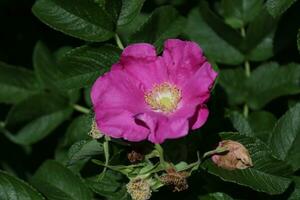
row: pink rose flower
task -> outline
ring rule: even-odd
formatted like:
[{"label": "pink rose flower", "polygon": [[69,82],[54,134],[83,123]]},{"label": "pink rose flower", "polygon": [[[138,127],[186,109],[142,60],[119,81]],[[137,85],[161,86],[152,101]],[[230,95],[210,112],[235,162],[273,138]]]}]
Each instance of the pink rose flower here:
[{"label": "pink rose flower", "polygon": [[112,66],[111,70],[97,79],[92,88],[91,95],[97,125],[102,133],[114,138],[122,138],[129,141],[141,141],[147,139],[154,143],[161,143],[168,139],[179,138],[187,135],[190,129],[196,129],[200,127],[206,122],[209,112],[205,104],[208,100],[210,96],[210,90],[213,84],[217,74],[203,55],[201,48],[194,42],[170,39],[165,42],[162,56],[158,56],[155,49],[152,45],[145,43],[132,44],[125,48],[121,56],[120,61]]}]

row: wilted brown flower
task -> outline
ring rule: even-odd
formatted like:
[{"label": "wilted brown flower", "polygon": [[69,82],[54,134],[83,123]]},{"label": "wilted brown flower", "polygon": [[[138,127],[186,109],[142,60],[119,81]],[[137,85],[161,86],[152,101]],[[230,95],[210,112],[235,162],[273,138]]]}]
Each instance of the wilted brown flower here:
[{"label": "wilted brown flower", "polygon": [[133,200],[146,200],[150,199],[152,192],[151,187],[150,189],[150,185],[146,180],[139,178],[135,178],[137,179],[133,179],[125,186],[127,187],[127,191],[131,196]]},{"label": "wilted brown flower", "polygon": [[127,154],[128,160],[132,163],[137,163],[143,160],[144,158],[144,156],[140,153],[137,152],[133,150],[131,152]]},{"label": "wilted brown flower", "polygon": [[95,120],[93,120],[92,126],[90,132],[89,131],[89,136],[90,136],[94,139],[101,139],[99,138],[103,137],[103,135],[98,128]]},{"label": "wilted brown flower", "polygon": [[179,192],[187,189],[188,187],[187,179],[186,178],[188,177],[188,173],[183,171],[182,172],[178,172],[174,169],[171,169],[167,170],[167,175],[162,175],[160,178],[163,184],[164,183],[165,185],[169,185],[173,187],[173,192]]},{"label": "wilted brown flower", "polygon": [[229,140],[225,140],[220,142],[218,148],[224,148],[228,151],[222,154],[216,154],[212,156],[212,159],[215,164],[220,167],[228,170],[241,169],[245,169],[253,166],[251,158],[249,153],[247,149],[241,144],[235,141]]}]

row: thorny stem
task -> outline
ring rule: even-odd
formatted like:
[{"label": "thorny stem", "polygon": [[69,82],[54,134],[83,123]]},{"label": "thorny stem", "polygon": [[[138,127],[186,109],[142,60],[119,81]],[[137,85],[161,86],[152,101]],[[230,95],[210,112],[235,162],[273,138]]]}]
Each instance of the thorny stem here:
[{"label": "thorny stem", "polygon": [[75,110],[85,114],[89,114],[90,110],[89,109],[77,104],[74,104],[73,107]]},{"label": "thorny stem", "polygon": [[[251,70],[249,61],[245,60],[244,65],[246,78],[249,78],[251,74]],[[243,113],[244,117],[246,117],[247,119],[249,112],[249,108],[247,104],[248,103],[245,103],[243,109]],[[246,38],[244,37],[246,37],[246,33],[244,27],[241,28],[241,33],[242,37]]]},{"label": "thorny stem", "polygon": [[119,36],[117,35],[119,34],[115,34],[115,40],[119,48],[122,50],[124,49],[124,45],[123,45],[121,40]]}]

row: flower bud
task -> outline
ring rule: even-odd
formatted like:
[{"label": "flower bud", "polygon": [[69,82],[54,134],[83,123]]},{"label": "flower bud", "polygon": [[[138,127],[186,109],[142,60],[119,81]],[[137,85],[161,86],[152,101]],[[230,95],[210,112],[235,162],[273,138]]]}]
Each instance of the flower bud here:
[{"label": "flower bud", "polygon": [[93,120],[93,121],[90,132],[89,131],[89,136],[90,136],[94,139],[99,139],[103,137],[103,135],[98,128],[95,120]]},{"label": "flower bud", "polygon": [[131,196],[133,200],[146,200],[150,199],[152,192],[151,187],[150,189],[150,185],[146,180],[139,178],[135,178],[137,179],[133,179],[125,186],[127,187],[127,191]]},{"label": "flower bud", "polygon": [[228,170],[241,169],[245,169],[253,166],[251,158],[249,153],[247,149],[241,144],[235,141],[229,140],[225,140],[220,142],[218,148],[224,148],[228,151],[221,154],[216,154],[212,156],[212,160],[216,165],[220,167]]}]

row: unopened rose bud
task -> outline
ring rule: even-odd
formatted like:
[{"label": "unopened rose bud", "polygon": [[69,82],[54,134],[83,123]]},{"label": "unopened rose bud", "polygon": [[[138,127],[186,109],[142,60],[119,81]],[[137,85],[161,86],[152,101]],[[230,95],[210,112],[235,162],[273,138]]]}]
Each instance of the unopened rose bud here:
[{"label": "unopened rose bud", "polygon": [[133,200],[146,200],[150,199],[152,192],[151,187],[150,189],[150,185],[146,180],[139,178],[135,178],[137,179],[133,179],[125,186],[127,187],[127,191],[131,196]]},{"label": "unopened rose bud", "polygon": [[90,136],[94,139],[99,139],[103,137],[103,135],[98,128],[95,120],[93,120],[92,126],[90,132],[89,131],[89,136]]},{"label": "unopened rose bud", "polygon": [[227,151],[221,154],[216,154],[212,156],[212,159],[215,164],[220,167],[228,170],[241,169],[245,169],[253,166],[251,158],[249,153],[247,149],[241,144],[235,141],[229,140],[225,140],[220,142],[218,148],[225,148]]}]

